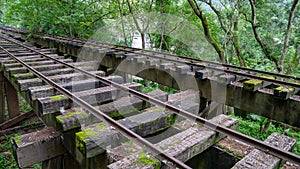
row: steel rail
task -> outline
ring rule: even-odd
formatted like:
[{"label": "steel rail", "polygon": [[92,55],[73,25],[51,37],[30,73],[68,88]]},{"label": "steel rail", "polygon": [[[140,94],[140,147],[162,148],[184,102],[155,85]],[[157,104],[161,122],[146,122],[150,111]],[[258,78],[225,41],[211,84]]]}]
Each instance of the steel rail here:
[{"label": "steel rail", "polygon": [[276,147],[272,146],[248,136],[247,136],[229,128],[225,127],[221,125],[212,123],[206,119],[202,118],[184,110],[159,100],[151,97],[145,94],[121,85],[97,75],[95,75],[89,72],[76,67],[72,65],[46,55],[40,52],[30,48],[13,40],[4,38],[5,39],[13,43],[15,43],[31,51],[58,62],[67,66],[73,69],[85,74],[90,77],[98,80],[105,84],[127,91],[131,94],[143,100],[166,108],[181,116],[190,120],[193,120],[202,125],[210,129],[230,136],[254,146],[258,149],[265,152],[286,160],[293,162],[300,165],[300,157],[293,153],[281,150]]},{"label": "steel rail", "polygon": [[[134,142],[137,142],[137,144],[141,144],[141,143],[148,148],[149,148],[152,153],[157,154],[159,159],[162,161],[166,159],[171,162],[171,164],[175,164],[178,167],[185,169],[191,169],[190,167],[185,164],[174,157],[164,152],[151,143],[140,136],[119,123],[104,113],[102,111],[98,110],[91,105],[85,101],[81,99],[66,89],[62,87],[58,84],[27,64],[23,61],[15,56],[7,50],[0,45],[0,49],[1,49],[7,53],[11,58],[17,61],[25,67],[35,75],[66,96],[86,110],[92,114],[97,118],[107,123],[115,128]],[[166,165],[170,165],[170,163],[169,164]]]}]

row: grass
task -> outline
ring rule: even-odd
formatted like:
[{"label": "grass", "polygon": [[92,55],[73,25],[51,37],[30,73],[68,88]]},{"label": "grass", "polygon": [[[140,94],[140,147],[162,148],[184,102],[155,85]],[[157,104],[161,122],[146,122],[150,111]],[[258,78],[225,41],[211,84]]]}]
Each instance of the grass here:
[{"label": "grass", "polygon": [[244,119],[240,117],[234,116],[232,113],[230,116],[238,120],[238,126],[237,131],[244,134],[263,141],[270,135],[275,132],[286,135],[292,137],[296,139],[296,144],[293,149],[293,153],[300,155],[300,132],[291,127],[287,128],[284,128],[284,124],[276,122],[272,122],[272,123],[266,133],[260,133],[260,126],[264,120],[265,119],[264,117],[252,114],[248,115],[246,119]]}]

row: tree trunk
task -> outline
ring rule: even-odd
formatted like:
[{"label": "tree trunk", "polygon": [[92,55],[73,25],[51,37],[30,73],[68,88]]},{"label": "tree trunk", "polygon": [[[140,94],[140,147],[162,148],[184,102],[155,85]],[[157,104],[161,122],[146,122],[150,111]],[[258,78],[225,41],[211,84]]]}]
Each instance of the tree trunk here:
[{"label": "tree trunk", "polygon": [[143,31],[142,33],[139,34],[141,34],[142,42],[142,49],[145,49],[145,35]]},{"label": "tree trunk", "polygon": [[255,0],[249,0],[251,8],[251,15],[252,13],[250,24],[251,22],[252,30],[253,32],[256,40],[259,44],[265,56],[270,60],[274,62],[277,67],[278,65],[277,59],[273,56],[270,50],[262,40],[257,30],[257,26],[258,28],[256,21],[256,11]]},{"label": "tree trunk", "polygon": [[[122,30],[124,38],[125,44],[125,46],[128,46],[127,38],[124,25],[123,10],[122,11],[123,5],[122,6],[120,1],[121,0],[118,0],[119,12],[120,12],[121,22]],[[123,3],[122,4],[124,4],[124,0]]]},{"label": "tree trunk", "polygon": [[245,64],[245,60],[242,53],[241,52],[240,45],[239,47],[238,32],[238,21],[237,21],[235,22],[234,23],[233,38],[232,43],[233,41],[233,45],[235,49],[235,51],[237,55],[239,62],[240,66],[244,67],[246,66]]},{"label": "tree trunk", "polygon": [[292,21],[294,16],[295,10],[297,6],[299,0],[294,0],[292,7],[289,13],[288,25],[287,27],[286,34],[285,38],[283,51],[277,67],[278,71],[281,72],[283,70],[284,66],[284,60],[286,56],[288,49],[289,45],[290,33],[291,35]]},{"label": "tree trunk", "polygon": [[203,29],[204,29],[204,33],[208,41],[215,49],[218,54],[221,61],[223,64],[225,61],[224,52],[223,50],[211,35],[211,34],[207,20],[206,16],[204,15],[202,10],[200,9],[195,0],[188,0],[188,1],[190,5],[194,11],[194,12],[198,17],[201,21]]}]

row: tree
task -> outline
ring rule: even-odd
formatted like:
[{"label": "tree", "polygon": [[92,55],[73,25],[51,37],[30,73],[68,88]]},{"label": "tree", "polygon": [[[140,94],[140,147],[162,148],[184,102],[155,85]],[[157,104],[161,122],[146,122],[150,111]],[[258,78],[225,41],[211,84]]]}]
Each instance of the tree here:
[{"label": "tree", "polygon": [[[138,18],[137,19],[138,15],[134,13],[133,8],[129,0],[126,0],[128,7],[129,10],[135,24],[136,28],[140,34],[141,35],[142,43],[142,47],[144,50],[145,46],[145,33],[146,33],[150,23],[149,22],[149,16],[147,16],[144,18]],[[149,5],[146,1],[146,5],[148,9],[147,10],[146,8],[147,12],[151,12],[153,5],[153,0],[150,0]],[[140,4],[138,5],[134,5],[137,6],[141,6],[139,5],[144,2],[141,1],[138,1],[137,4]]]},{"label": "tree", "polygon": [[198,16],[201,21],[204,31],[206,37],[209,43],[214,47],[218,54],[221,61],[222,62],[224,62],[225,61],[224,56],[224,51],[215,40],[212,36],[211,33],[207,19],[205,15],[201,9],[198,5],[196,1],[197,0],[188,0],[189,3],[192,8],[197,16]]},{"label": "tree", "polygon": [[72,0],[24,0],[15,1],[9,0],[9,6],[5,15],[5,19],[9,25],[16,27],[28,29],[37,32],[47,33],[67,36],[71,37],[88,38],[95,28],[102,24],[104,24],[103,20],[109,17],[113,12],[108,10],[104,7],[102,8],[103,3],[95,0],[84,1]]}]

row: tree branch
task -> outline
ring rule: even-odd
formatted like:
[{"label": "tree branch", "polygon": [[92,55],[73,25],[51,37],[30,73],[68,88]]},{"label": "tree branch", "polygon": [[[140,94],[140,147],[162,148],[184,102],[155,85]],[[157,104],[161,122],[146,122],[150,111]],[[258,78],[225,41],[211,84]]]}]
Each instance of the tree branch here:
[{"label": "tree branch", "polygon": [[135,24],[138,30],[141,35],[142,41],[142,47],[144,50],[145,46],[144,31],[145,30],[140,29],[142,28],[140,27],[138,22],[133,12],[132,7],[129,1],[130,0],[127,0],[127,4],[130,12],[133,18]]},{"label": "tree branch", "polygon": [[[232,43],[234,47],[235,51],[239,61],[240,66],[245,66],[245,62],[243,57],[242,54],[241,50],[239,46],[238,37],[238,21],[234,21],[234,32],[232,32],[231,27],[231,26],[228,28],[225,27],[221,14],[221,12],[214,6],[213,5],[211,0],[208,1],[204,0],[200,0],[203,2],[207,4],[213,11],[216,14],[221,27],[225,34],[229,36],[229,40],[233,42]],[[229,20],[233,21],[233,19],[234,11],[231,17],[233,17]],[[227,5],[222,3],[223,6],[225,6]]]},{"label": "tree branch", "polygon": [[256,11],[255,0],[249,0],[251,8],[251,23],[250,21],[252,28],[252,30],[254,34],[256,40],[259,44],[262,49],[263,52],[267,58],[275,63],[275,64],[277,68],[278,64],[277,59],[273,56],[272,55],[270,49],[265,45],[267,44],[264,44],[257,30],[257,26],[258,28],[256,21]]},{"label": "tree branch", "polygon": [[283,52],[279,61],[277,68],[279,71],[279,72],[283,70],[284,59],[285,59],[288,49],[289,45],[290,33],[291,35],[292,21],[294,16],[295,10],[298,4],[299,0],[294,0],[293,4],[289,13],[288,26],[287,24],[286,36],[285,36]]},{"label": "tree branch", "polygon": [[127,38],[125,31],[124,23],[123,12],[122,7],[123,9],[124,0],[121,6],[121,4],[120,0],[118,0],[119,12],[120,12],[121,22],[122,30],[125,42],[126,47],[128,45]]},{"label": "tree branch", "polygon": [[205,33],[206,38],[210,44],[214,47],[217,52],[222,63],[226,62],[225,61],[224,56],[224,52],[217,43],[211,35],[211,34],[207,21],[206,17],[203,13],[201,9],[199,7],[195,0],[188,0],[188,1],[190,5],[194,11],[194,12],[198,17],[201,20],[202,26],[204,30],[204,35]]}]

